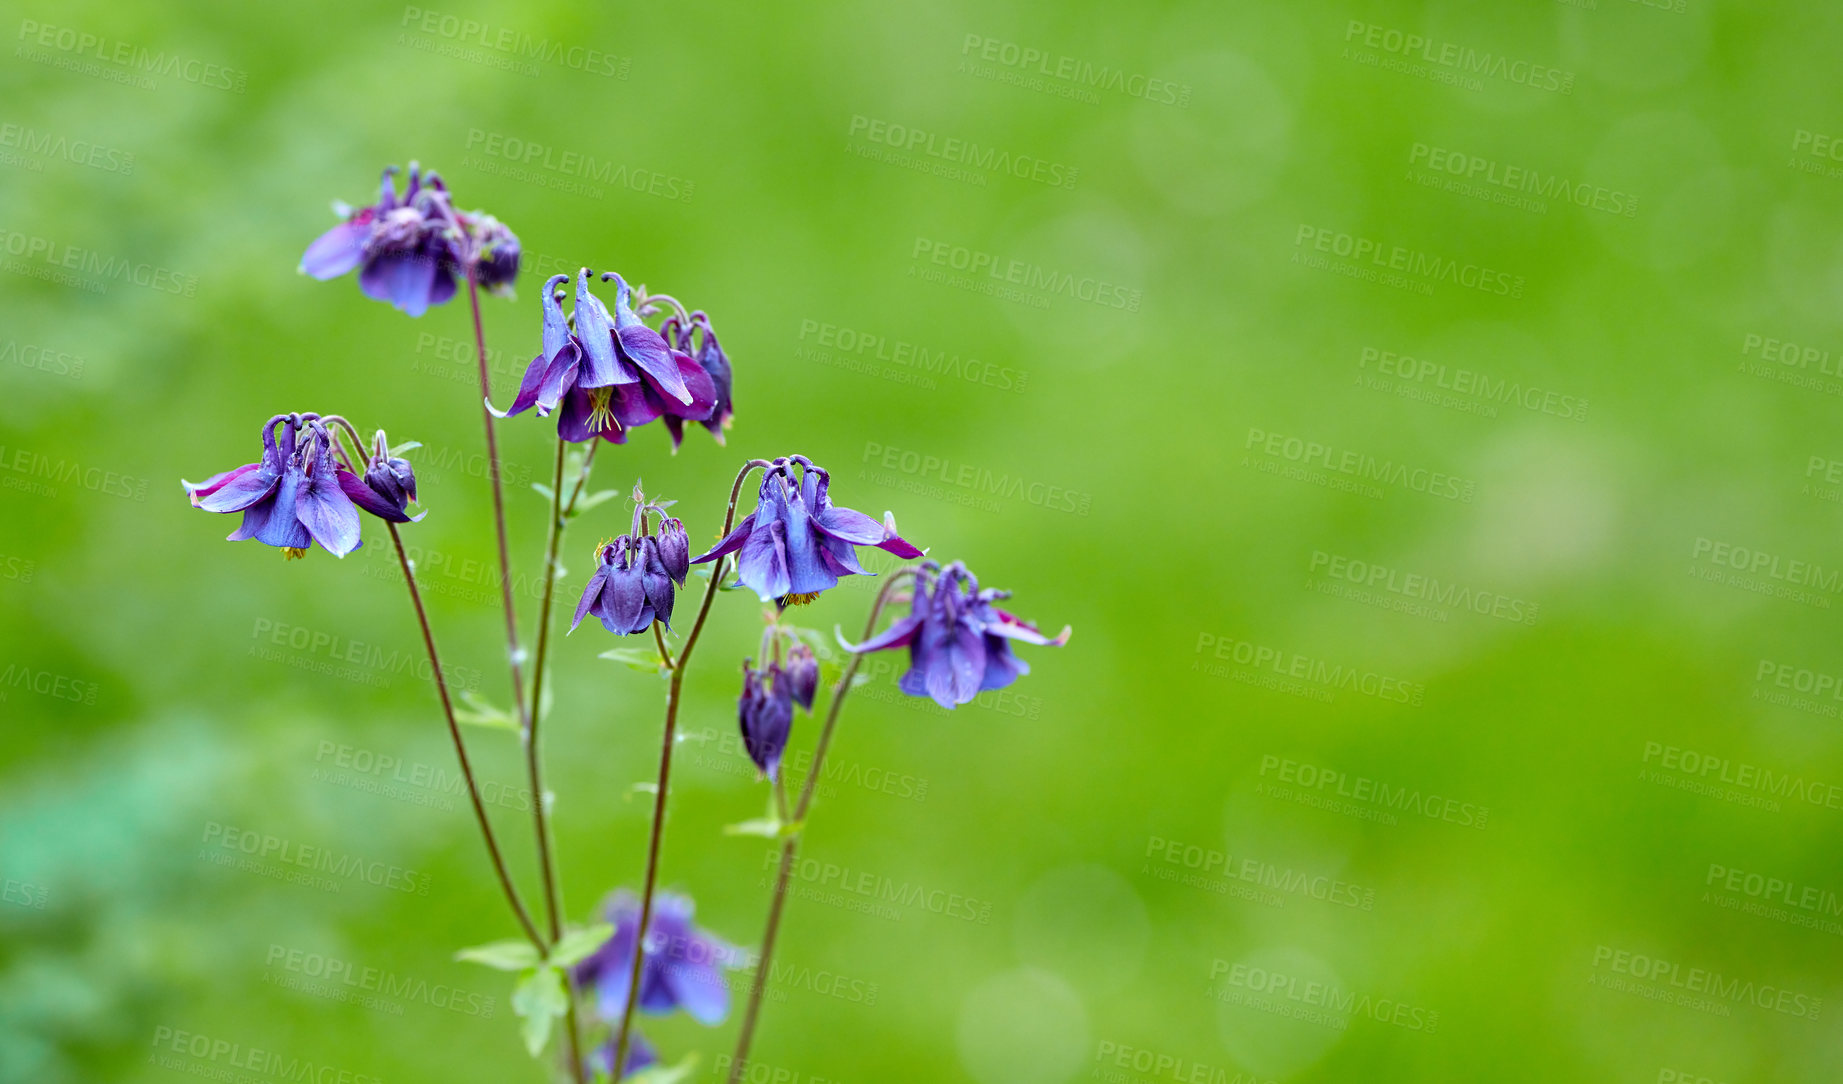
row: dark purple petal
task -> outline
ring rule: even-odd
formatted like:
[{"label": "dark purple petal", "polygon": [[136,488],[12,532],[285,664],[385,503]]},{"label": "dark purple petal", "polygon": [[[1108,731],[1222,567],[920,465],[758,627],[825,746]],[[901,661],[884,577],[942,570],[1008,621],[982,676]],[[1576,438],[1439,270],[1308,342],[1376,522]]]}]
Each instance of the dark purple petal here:
[{"label": "dark purple petal", "polygon": [[193,505],[207,511],[223,513],[240,511],[270,495],[278,484],[279,474],[262,464],[251,464],[216,476],[196,488],[189,485]]},{"label": "dark purple petal", "polygon": [[512,405],[503,412],[492,407],[490,401],[486,404],[496,417],[502,418],[516,415],[530,408],[538,402],[540,391],[548,368],[546,356],[540,354],[532,360],[524,374]]},{"label": "dark purple petal", "polygon": [[744,516],[732,532],[723,539],[714,547],[702,555],[692,559],[691,563],[696,564],[719,558],[740,549],[747,540],[753,528],[755,516],[753,512]]},{"label": "dark purple petal", "polygon": [[608,629],[619,634],[629,634],[645,626],[641,622],[642,612],[648,609],[644,585],[638,568],[622,568],[617,565],[609,570],[599,613]]},{"label": "dark purple petal", "polygon": [[887,538],[876,544],[877,547],[902,559],[914,559],[925,555],[923,551],[895,534],[891,533]]},{"label": "dark purple petal", "polygon": [[359,508],[389,522],[409,522],[410,518],[399,505],[381,493],[371,488],[362,478],[340,467],[336,471],[339,488],[350,501]]},{"label": "dark purple petal", "polygon": [[356,507],[343,491],[329,455],[323,454],[319,465],[301,488],[296,507],[296,514],[314,540],[334,556],[343,557],[360,545],[360,522]]},{"label": "dark purple petal", "polygon": [[588,291],[587,268],[580,270],[577,278],[575,300],[576,336],[588,358],[580,379],[582,386],[591,388],[638,381],[637,373],[624,382],[622,368],[617,360],[613,343],[614,323],[602,302]]},{"label": "dark purple petal", "polygon": [[379,256],[366,264],[360,274],[361,289],[372,299],[387,302],[410,316],[421,316],[429,306],[436,277],[436,261],[417,253],[392,253]]},{"label": "dark purple petal", "polygon": [[582,595],[569,631],[573,632],[599,599],[604,588],[608,574],[608,566],[598,562],[597,568],[591,575]]},{"label": "dark purple petal", "polygon": [[568,274],[558,274],[550,277],[544,285],[541,296],[543,357],[554,358],[571,339],[571,333],[560,303],[556,295],[557,287],[569,279]]},{"label": "dark purple petal", "polygon": [[857,645],[844,644],[845,649],[854,653],[865,653],[910,645],[923,625],[922,618],[912,614],[898,619],[882,632]]},{"label": "dark purple petal", "polygon": [[763,524],[752,531],[742,548],[738,563],[739,581],[754,589],[763,602],[787,595],[791,590],[784,525],[777,521]]},{"label": "dark purple petal", "polygon": [[813,517],[817,529],[840,540],[859,545],[881,545],[888,537],[883,525],[871,516],[843,507],[834,505],[825,508]]},{"label": "dark purple petal", "polygon": [[706,420],[717,403],[716,392],[707,373],[688,355],[675,351],[671,354],[690,401],[667,400],[664,405],[664,412],[680,418],[695,420]]},{"label": "dark purple petal", "polygon": [[299,270],[322,281],[346,274],[359,264],[370,230],[369,222],[348,221],[335,226],[315,240],[306,250],[300,262]]}]

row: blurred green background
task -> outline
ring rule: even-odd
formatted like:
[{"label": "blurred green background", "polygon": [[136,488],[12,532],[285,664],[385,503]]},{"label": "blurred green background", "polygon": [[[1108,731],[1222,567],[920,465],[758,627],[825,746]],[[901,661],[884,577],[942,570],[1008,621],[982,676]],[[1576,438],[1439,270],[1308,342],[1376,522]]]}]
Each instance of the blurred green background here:
[{"label": "blurred green background", "polygon": [[[271,412],[334,410],[416,441],[428,519],[410,527],[449,660],[487,700],[506,700],[467,310],[453,303],[415,320],[294,270],[335,200],[369,202],[380,166],[418,159],[520,234],[527,256],[517,300],[485,302],[500,401],[536,347],[542,276],[588,262],[710,310],[736,365],[737,423],[723,449],[695,431],[675,458],[657,425],[599,457],[597,484],[676,497],[696,540],[712,537],[739,461],[800,450],[834,470],[833,495],[1013,592],[1021,615],[1076,633],[1009,693],[949,713],[896,695],[889,667],[851,703],[817,808],[757,1048],[763,1081],[1834,1081],[1843,924],[1839,502],[1843,502],[1843,121],[1836,113],[1843,14],[1824,4],[1516,0],[1513,4],[1077,5],[518,7],[9,4],[0,103],[0,1080],[291,1079],[171,1051],[177,1032],[327,1067],[323,1080],[545,1080],[520,1046],[502,975],[450,962],[457,948],[513,935],[461,796],[429,684],[374,659],[414,657],[416,635],[381,533],[345,562],[220,541],[235,523],[190,509],[177,483],[250,461]],[[561,642],[546,745],[567,908],[577,920],[640,875],[663,689],[597,654],[615,644],[592,626]],[[758,943],[770,876],[764,843],[721,834],[765,801],[733,739],[737,665],[761,628],[751,595],[723,595],[691,675],[662,876],[729,942]],[[240,831],[401,869],[426,895],[344,877],[306,885],[219,863]],[[501,424],[520,566],[538,569],[551,427],[528,417]],[[535,893],[515,740],[471,733],[515,867]],[[699,1051],[706,1079],[732,1045],[736,1014],[717,1031],[677,1018],[644,1024],[668,1058]],[[623,529],[615,501],[582,519],[566,542],[568,609],[596,539]],[[312,960],[388,975],[401,996],[329,997]],[[856,630],[871,596],[854,583],[800,615],[807,626]]]}]

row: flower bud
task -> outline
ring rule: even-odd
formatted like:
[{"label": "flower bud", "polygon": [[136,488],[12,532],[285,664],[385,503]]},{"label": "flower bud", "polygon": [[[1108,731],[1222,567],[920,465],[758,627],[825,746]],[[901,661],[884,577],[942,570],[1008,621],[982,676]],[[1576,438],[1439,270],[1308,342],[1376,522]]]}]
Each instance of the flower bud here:
[{"label": "flower bud", "polygon": [[660,561],[668,575],[680,586],[684,586],[689,570],[690,560],[688,536],[682,521],[669,517],[661,522],[657,536],[657,547]]},{"label": "flower bud", "polygon": [[812,710],[819,679],[819,668],[811,648],[803,643],[791,647],[784,673],[790,691],[792,700],[808,711]]}]

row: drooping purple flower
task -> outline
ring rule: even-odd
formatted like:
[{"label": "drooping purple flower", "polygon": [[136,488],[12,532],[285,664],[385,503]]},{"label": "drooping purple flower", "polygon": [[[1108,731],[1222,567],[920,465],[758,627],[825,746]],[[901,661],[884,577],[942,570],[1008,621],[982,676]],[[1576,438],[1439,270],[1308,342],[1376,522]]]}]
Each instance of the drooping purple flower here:
[{"label": "drooping purple flower", "polygon": [[372,299],[389,303],[411,316],[419,316],[430,307],[450,301],[471,265],[482,285],[496,293],[508,293],[516,277],[520,255],[518,239],[501,222],[482,212],[463,213],[454,209],[444,182],[433,170],[426,174],[412,161],[403,194],[396,191],[394,165],[384,171],[378,203],[345,213],[346,219],[315,240],[303,254],[299,270],[321,280],[339,277],[358,267],[361,290]]},{"label": "drooping purple flower", "polygon": [[350,472],[342,472],[341,481],[348,495],[358,507],[387,521],[396,523],[419,521],[427,512],[410,517],[405,510],[409,503],[416,500],[416,481],[412,467],[406,459],[391,455],[387,435],[380,429],[375,436],[372,452],[358,486],[349,484]]},{"label": "drooping purple flower", "polygon": [[923,552],[897,535],[892,521],[881,523],[862,513],[833,504],[828,496],[829,474],[801,455],[776,459],[764,471],[756,509],[713,549],[693,560],[694,565],[741,550],[738,565],[739,582],[753,588],[763,601],[803,602],[836,585],[842,576],[868,573],[857,561],[856,546],[872,545],[905,559],[920,557]]},{"label": "drooping purple flower", "polygon": [[1053,639],[1044,636],[1037,628],[993,605],[1010,593],[993,589],[980,590],[972,573],[959,561],[937,571],[929,563],[918,572],[911,613],[863,643],[845,649],[862,653],[908,646],[912,664],[898,685],[909,696],[928,696],[947,709],[971,701],[979,692],[1006,687],[1030,667],[1010,649],[1012,639],[1052,647],[1066,643],[1072,631],[1066,627]]},{"label": "drooping purple flower", "polygon": [[688,536],[682,521],[675,518],[666,518],[660,523],[657,538],[657,544],[661,563],[666,572],[678,586],[683,587],[689,573],[690,557]]},{"label": "drooping purple flower", "polygon": [[[642,965],[638,1009],[658,1015],[680,1009],[702,1024],[713,1027],[727,1017],[729,992],[723,969],[738,965],[739,951],[693,924],[694,905],[688,897],[662,892],[655,896]],[[573,974],[578,984],[595,990],[597,1011],[605,1020],[621,1020],[629,997],[639,921],[639,901],[624,889],[614,894],[604,907],[605,918],[615,926],[614,934],[593,954],[578,964]]]},{"label": "drooping purple flower", "polygon": [[779,766],[790,735],[794,711],[793,685],[783,668],[772,661],[764,670],[756,671],[746,658],[743,667],[744,684],[738,707],[740,728],[745,750],[758,769],[771,780],[777,779]]},{"label": "drooping purple flower", "polygon": [[[359,515],[354,496],[360,494],[368,510],[376,511],[379,499],[365,481],[334,459],[334,439],[318,414],[291,414],[273,416],[263,427],[264,452],[260,461],[212,476],[203,483],[182,482],[194,507],[217,513],[243,512],[242,525],[227,538],[232,541],[253,539],[282,549],[289,558],[301,557],[314,542],[341,558],[361,545]],[[391,508],[394,515],[402,517],[401,509]]]},{"label": "drooping purple flower", "polygon": [[803,643],[797,643],[790,649],[785,671],[792,699],[807,711],[811,712],[818,685],[819,667],[811,648]]},{"label": "drooping purple flower", "polygon": [[617,1039],[612,1036],[596,1048],[585,1061],[592,1077],[606,1076],[615,1079],[625,1079],[658,1063],[657,1053],[636,1029],[629,1033],[629,1046],[624,1070],[617,1078],[612,1070],[616,1051]]},{"label": "drooping purple flower", "polygon": [[[693,357],[710,379],[715,395],[715,402],[710,414],[700,421],[720,446],[725,443],[724,431],[733,423],[733,380],[731,366],[718,341],[707,315],[702,310],[690,314],[689,322],[682,322],[675,316],[667,320],[661,334],[671,342],[676,353]],[[684,418],[668,413],[662,419],[671,436],[674,452],[682,442]]]},{"label": "drooping purple flower", "polygon": [[586,614],[595,614],[608,631],[620,635],[645,633],[656,618],[669,629],[674,600],[673,580],[661,559],[656,538],[636,535],[622,536],[597,548],[598,564],[585,587],[570,630],[574,631]]}]

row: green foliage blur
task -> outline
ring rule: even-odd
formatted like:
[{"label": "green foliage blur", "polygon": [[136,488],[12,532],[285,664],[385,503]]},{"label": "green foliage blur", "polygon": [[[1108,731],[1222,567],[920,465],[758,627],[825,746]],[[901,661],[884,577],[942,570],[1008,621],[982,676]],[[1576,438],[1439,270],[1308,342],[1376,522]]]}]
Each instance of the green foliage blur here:
[{"label": "green foliage blur", "polygon": [[[695,426],[676,457],[656,424],[598,456],[594,486],[674,498],[697,543],[712,539],[741,461],[801,451],[834,471],[833,496],[1013,593],[1013,610],[1075,637],[1064,649],[1022,648],[1031,675],[952,714],[897,693],[898,656],[881,655],[849,705],[810,826],[756,1051],[758,1081],[1816,1081],[1837,1079],[1843,761],[1838,523],[1843,496],[1843,150],[1834,6],[1667,0],[1405,4],[418,6],[21,2],[0,28],[0,634],[0,1081],[186,1080],[537,1081],[501,973],[453,961],[456,950],[516,936],[477,839],[383,532],[345,561],[220,541],[236,522],[189,508],[179,484],[253,460],[269,414],[316,409],[413,441],[428,519],[406,527],[456,681],[489,704],[509,699],[466,300],[413,319],[295,269],[338,201],[370,203],[381,167],[417,160],[519,233],[526,265],[515,300],[484,300],[495,399],[503,405],[538,343],[538,287],[554,272],[609,268],[710,312],[736,367],[737,422],[720,448]],[[599,653],[621,646],[592,624],[558,641],[544,745],[567,913],[578,924],[642,872],[664,683]],[[741,663],[762,631],[760,604],[741,591],[721,596],[690,675],[661,875],[729,943],[758,944],[773,866],[768,841],[723,833],[768,802],[734,736]],[[554,443],[548,422],[501,422],[521,622],[530,641]],[[526,899],[539,900],[517,736],[480,727],[468,733]],[[647,1040],[716,1080],[735,1038],[736,1011],[722,1028],[643,1018]],[[597,541],[626,529],[624,498],[571,525],[559,611],[568,617]],[[856,637],[873,593],[854,581],[797,614],[805,627]],[[818,731],[797,719],[794,766]]]}]

